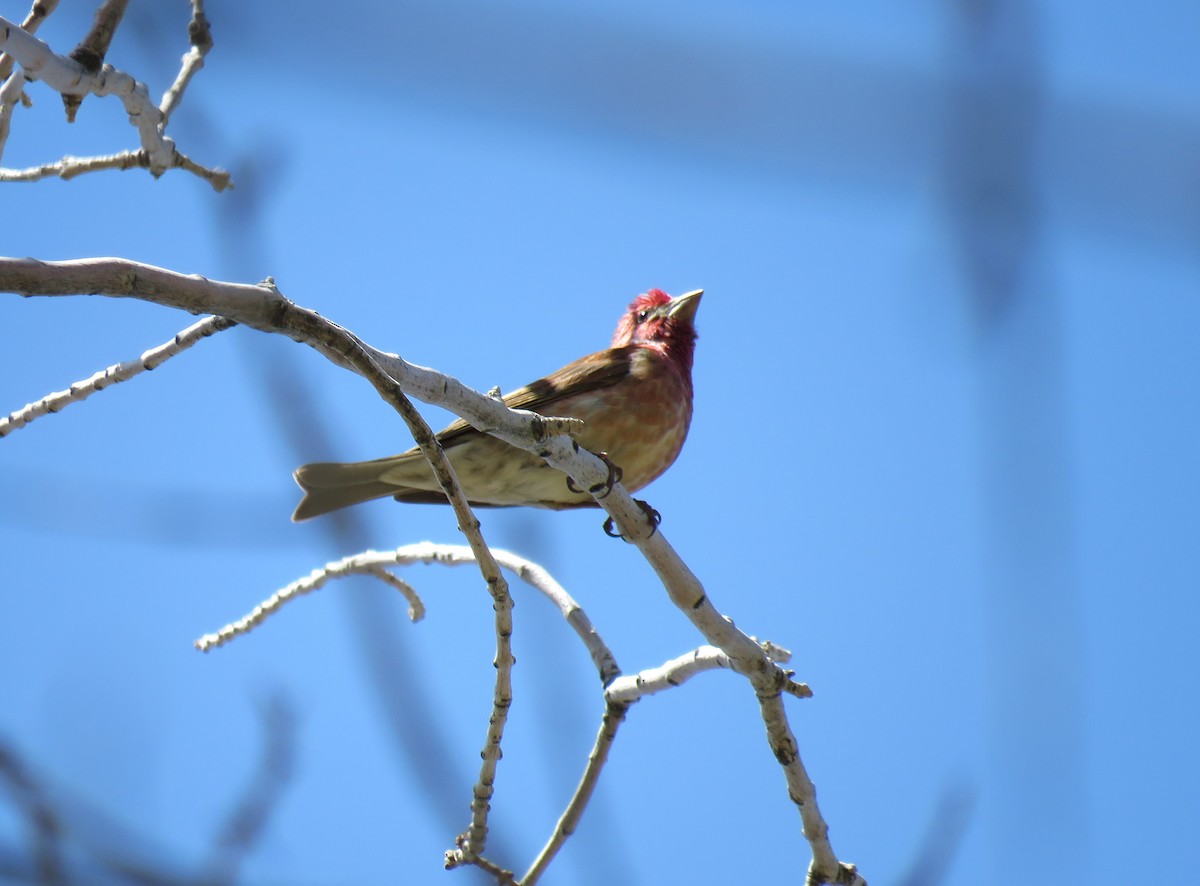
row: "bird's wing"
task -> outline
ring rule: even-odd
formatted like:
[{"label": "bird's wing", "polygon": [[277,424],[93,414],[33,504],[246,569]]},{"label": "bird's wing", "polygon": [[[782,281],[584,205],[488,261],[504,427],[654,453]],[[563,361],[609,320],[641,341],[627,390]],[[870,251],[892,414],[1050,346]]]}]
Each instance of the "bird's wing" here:
[{"label": "bird's wing", "polygon": [[[630,345],[595,353],[579,359],[546,377],[504,395],[504,403],[511,408],[528,410],[544,415],[554,415],[554,404],[566,398],[612,385],[630,375],[635,352],[641,350],[640,346]],[[453,446],[477,431],[468,423],[459,418],[437,435],[443,447]]]}]

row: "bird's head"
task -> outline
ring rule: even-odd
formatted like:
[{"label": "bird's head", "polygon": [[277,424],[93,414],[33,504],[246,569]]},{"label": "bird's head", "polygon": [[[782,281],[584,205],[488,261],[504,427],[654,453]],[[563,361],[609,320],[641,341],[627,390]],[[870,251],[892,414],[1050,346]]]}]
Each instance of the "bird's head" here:
[{"label": "bird's head", "polygon": [[689,376],[697,334],[693,322],[704,290],[696,290],[672,298],[660,289],[650,289],[632,302],[618,324],[612,342],[614,348],[629,345],[640,345],[664,348],[679,363]]}]

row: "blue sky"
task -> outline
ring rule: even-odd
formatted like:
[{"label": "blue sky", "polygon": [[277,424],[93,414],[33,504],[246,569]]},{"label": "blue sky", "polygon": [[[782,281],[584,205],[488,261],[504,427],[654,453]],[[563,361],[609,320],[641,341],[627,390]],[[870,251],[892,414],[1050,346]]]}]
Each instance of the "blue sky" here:
[{"label": "blue sky", "polygon": [[[515,387],[607,343],[622,308],[641,290],[703,288],[693,430],[679,462],[644,494],[664,516],[663,531],[739,628],[789,647],[815,698],[787,705],[837,851],[875,883],[902,883],[924,852],[946,865],[945,883],[1122,882],[1142,859],[1194,871],[1200,783],[1186,683],[1196,672],[1199,500],[1200,171],[1200,11],[1182,1],[1129,12],[1073,2],[1002,5],[980,38],[955,4],[453,3],[364,5],[342,18],[315,4],[209,4],[216,44],[170,132],[196,160],[233,169],[239,190],[221,196],[180,172],[154,182],[140,171],[4,187],[5,254],[53,259],[112,254],[212,277],[252,282],[272,274],[284,292],[385,348],[483,389]],[[0,441],[0,737],[44,779],[77,837],[195,871],[260,757],[262,703],[281,692],[295,709],[295,773],[245,874],[251,883],[484,882],[471,872],[442,873],[441,855],[464,825],[491,695],[491,611],[482,582],[469,571],[410,570],[430,614],[414,627],[395,593],[364,582],[323,589],[228,648],[204,657],[190,644],[314,567],[363,547],[460,540],[448,509],[371,503],[352,539],[288,519],[298,494],[289,474],[302,460],[375,457],[408,448],[402,425],[366,384],[291,343],[237,328],[147,375]],[[809,856],[747,685],[722,671],[633,707],[597,797],[546,883],[798,881]],[[589,658],[547,603],[516,588],[516,692],[491,821],[501,862],[523,869],[546,837],[579,775],[602,709]],[[482,515],[488,540],[543,563],[583,605],[628,674],[659,664],[701,643],[633,550],[602,535],[597,514],[508,511]],[[0,299],[0,412],[10,410],[168,339],[192,319],[155,306],[96,299]],[[16,114],[5,166],[127,148],[133,135],[115,101],[88,99],[74,127],[64,126],[55,96],[33,84],[34,109]],[[183,50],[185,5],[133,8],[109,56],[162,93]],[[61,51],[74,45],[91,12],[60,9],[43,33]],[[2,859],[28,845],[19,816],[0,803]]]}]

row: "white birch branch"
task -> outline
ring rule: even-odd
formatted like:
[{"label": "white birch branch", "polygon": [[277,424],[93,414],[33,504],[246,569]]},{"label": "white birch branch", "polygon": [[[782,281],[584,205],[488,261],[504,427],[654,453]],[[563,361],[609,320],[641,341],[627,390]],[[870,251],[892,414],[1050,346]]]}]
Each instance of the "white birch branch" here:
[{"label": "white birch branch", "polygon": [[[732,663],[728,655],[716,647],[706,645],[669,661],[660,666],[644,670],[634,675],[621,676],[607,686],[604,697],[611,703],[630,704],[642,698],[683,684],[701,672],[717,669],[732,669]],[[804,684],[794,684],[795,690],[790,693],[800,697],[811,697],[811,690]]]},{"label": "white birch branch", "polygon": [[168,359],[186,350],[205,337],[234,326],[235,322],[223,317],[208,317],[183,330],[170,341],[143,353],[138,359],[115,364],[82,381],[74,383],[66,390],[53,393],[5,417],[0,419],[0,438],[25,426],[39,417],[59,412],[71,404],[81,402],[91,395],[112,385],[127,381],[144,372],[153,370]]},{"label": "white birch branch", "polygon": [[[0,169],[0,182],[31,182],[53,177],[69,180],[83,174],[105,170],[125,171],[137,168],[150,169],[149,156],[142,149],[84,158],[67,156],[59,160],[21,169]],[[218,192],[233,188],[231,174],[226,170],[201,166],[181,152],[175,151],[175,166],[190,172],[208,183]]]},{"label": "white birch branch", "polygon": [[[150,100],[147,86],[109,64],[103,64],[97,72],[90,72],[72,58],[54,53],[48,45],[6,18],[0,17],[0,49],[20,65],[22,76],[29,80],[40,80],[66,98],[93,94],[98,96],[115,95],[123,103],[131,124],[137,129],[141,149],[87,161],[69,157],[57,162],[20,170],[0,170],[0,181],[28,181],[55,175],[66,178],[86,172],[110,168],[126,169],[144,165],[156,178],[171,168],[181,168],[200,175],[218,191],[231,186],[228,174],[220,170],[203,168],[179,152],[174,143],[164,132],[168,115]],[[178,90],[173,96],[174,86],[164,97],[164,105],[169,113],[174,108],[191,73],[176,79]],[[186,55],[180,77],[198,62]]]},{"label": "white birch branch", "polygon": [[8,53],[24,70],[28,78],[42,81],[63,96],[81,96],[89,94],[100,96],[114,95],[120,99],[139,134],[139,141],[149,157],[152,174],[160,175],[173,165],[174,143],[160,131],[162,114],[150,100],[146,86],[127,74],[105,63],[97,73],[88,73],[82,65],[69,57],[56,54],[48,45],[5,18],[0,17],[0,49]]},{"label": "white birch branch", "polygon": [[[382,561],[378,552],[368,551],[332,562],[289,584],[273,594],[240,619],[230,623],[215,632],[204,635],[194,642],[194,647],[201,652],[208,652],[250,632],[292,600],[318,590],[330,581],[355,575],[364,575],[380,578]],[[418,595],[406,582],[384,581],[401,592],[409,602],[409,619],[415,622],[424,617],[424,606]]]},{"label": "white birch branch", "polygon": [[0,78],[3,82],[0,86],[0,157],[2,157],[10,130],[12,114],[24,95],[23,90],[27,80],[24,71],[18,70],[13,72],[5,78]]},{"label": "white birch branch", "polygon": [[184,93],[192,78],[204,65],[204,59],[213,44],[210,27],[204,12],[204,0],[191,0],[192,16],[188,27],[190,47],[182,58],[180,70],[174,82],[164,94],[159,106],[165,127],[171,115],[182,99]]},{"label": "white birch branch", "polygon": [[[475,565],[475,559],[469,546],[420,542],[385,551],[368,550],[333,562],[277,592],[246,616],[196,641],[196,649],[207,652],[247,633],[291,600],[320,588],[330,580],[353,575],[371,575],[385,580],[403,593],[410,603],[409,617],[414,622],[421,620],[425,612],[424,605],[411,585],[386,571],[386,567],[436,564],[448,566]],[[609,683],[619,672],[614,656],[577,602],[544,568],[507,550],[492,547],[492,553],[499,564],[546,597],[555,605],[587,649],[603,681]]]},{"label": "white birch branch", "polygon": [[560,817],[549,840],[519,882],[519,886],[534,886],[541,877],[569,837],[573,834],[584,811],[592,796],[620,726],[628,712],[629,703],[607,702],[600,727],[582,776],[563,813]]}]

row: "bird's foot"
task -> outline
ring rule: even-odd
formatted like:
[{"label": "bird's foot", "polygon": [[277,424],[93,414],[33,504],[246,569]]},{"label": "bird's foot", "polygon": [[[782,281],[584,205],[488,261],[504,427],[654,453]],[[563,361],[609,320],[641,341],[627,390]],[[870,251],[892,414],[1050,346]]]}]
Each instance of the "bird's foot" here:
[{"label": "bird's foot", "polygon": [[[614,485],[623,479],[623,470],[609,459],[605,452],[595,453],[604,463],[608,471],[606,479],[600,483],[588,488],[587,492],[598,499],[606,497],[611,491]],[[572,478],[568,476],[566,482],[569,490],[574,493],[581,493],[585,491],[576,485]]]},{"label": "bird's foot", "polygon": [[[635,503],[640,507],[651,523],[651,532],[649,537],[653,537],[657,530],[658,525],[662,522],[662,515],[645,500],[634,499]],[[610,515],[603,524],[603,530],[609,537],[620,538],[629,542],[629,539],[617,530],[613,519]]]}]

